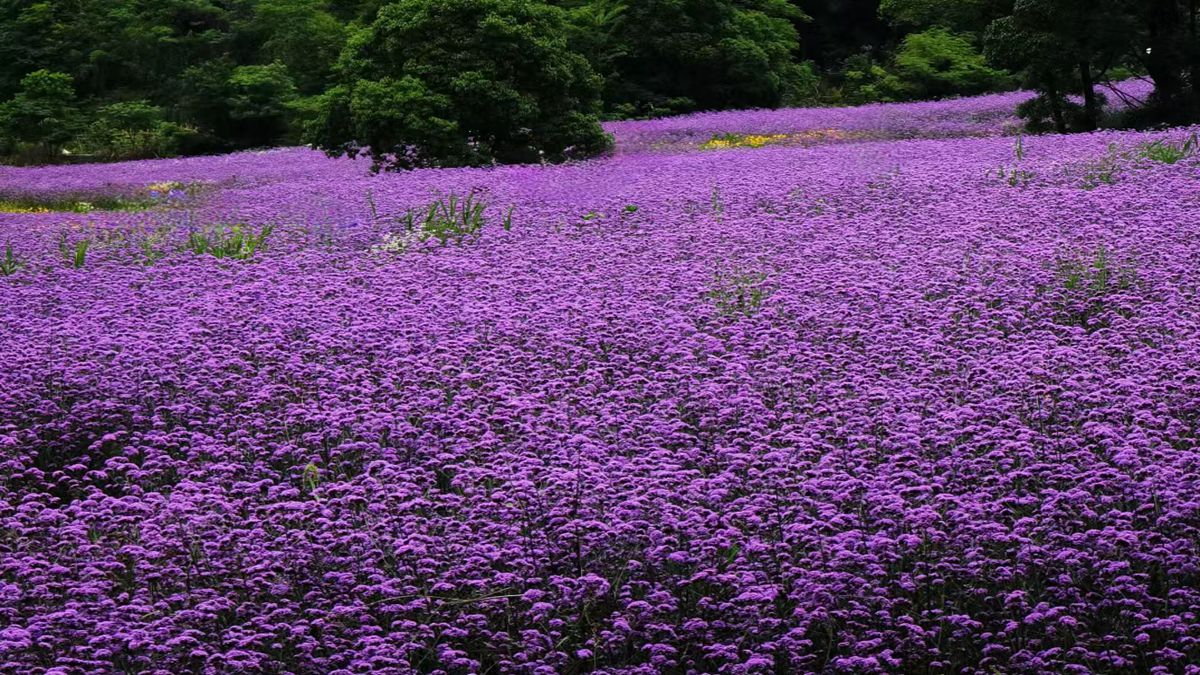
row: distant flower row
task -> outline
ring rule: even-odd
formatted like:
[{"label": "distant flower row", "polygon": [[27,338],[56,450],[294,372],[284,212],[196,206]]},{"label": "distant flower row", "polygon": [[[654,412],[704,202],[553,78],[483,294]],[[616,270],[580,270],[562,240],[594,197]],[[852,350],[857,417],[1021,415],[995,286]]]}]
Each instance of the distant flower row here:
[{"label": "distant flower row", "polygon": [[[1016,132],[1021,124],[1015,113],[1017,106],[1032,96],[1030,92],[1013,92],[978,97],[914,103],[878,104],[852,108],[805,108],[711,112],[644,121],[614,122],[606,125],[606,129],[615,136],[618,152],[671,149],[700,145],[724,134],[756,135],[765,136],[836,129],[851,138],[891,139],[997,135]],[[1153,89],[1148,81],[1129,80],[1112,89],[1102,88],[1112,106],[1121,108],[1135,101],[1143,101]],[[828,136],[827,141],[844,140],[835,136]]]}]

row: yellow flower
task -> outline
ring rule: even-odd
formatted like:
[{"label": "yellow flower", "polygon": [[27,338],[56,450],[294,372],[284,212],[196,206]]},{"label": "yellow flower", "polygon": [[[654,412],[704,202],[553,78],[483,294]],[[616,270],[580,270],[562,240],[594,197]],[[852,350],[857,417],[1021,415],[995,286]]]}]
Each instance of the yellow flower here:
[{"label": "yellow flower", "polygon": [[749,135],[733,134],[727,134],[714,137],[700,146],[703,149],[723,149],[741,147],[759,148],[771,144],[784,142],[794,137],[788,134],[776,133],[778,134],[753,134]]},{"label": "yellow flower", "polygon": [[51,211],[47,208],[38,206],[25,205],[17,202],[7,201],[0,201],[0,212],[5,213],[48,213]]},{"label": "yellow flower", "polygon": [[146,189],[152,192],[167,193],[175,189],[180,189],[184,187],[182,183],[171,181],[155,183],[148,185]]}]

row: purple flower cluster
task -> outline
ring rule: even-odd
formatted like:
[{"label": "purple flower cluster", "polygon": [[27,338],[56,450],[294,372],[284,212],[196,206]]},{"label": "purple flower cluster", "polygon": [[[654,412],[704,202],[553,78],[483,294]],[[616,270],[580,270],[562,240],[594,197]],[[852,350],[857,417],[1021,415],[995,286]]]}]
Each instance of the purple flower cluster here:
[{"label": "purple flower cluster", "polygon": [[[1026,138],[1019,158],[1011,138],[995,136],[674,153],[633,153],[579,165],[370,174],[366,165],[300,149],[184,160],[0,171],[0,189],[28,193],[138,187],[168,181],[215,186],[195,200],[137,212],[0,214],[0,245],[10,241],[22,267],[0,281],[0,671],[16,673],[896,673],[1200,673],[1200,232],[1200,160],[1154,163],[1136,152],[1148,139],[1182,139],[1179,131]],[[374,250],[404,212],[451,193],[479,195],[490,218],[478,240],[385,253]],[[195,254],[182,244],[196,227],[232,222],[275,226],[266,250],[242,261]],[[63,261],[62,239],[93,241],[81,267]],[[1022,171],[1020,184],[997,177],[999,167]]]}]

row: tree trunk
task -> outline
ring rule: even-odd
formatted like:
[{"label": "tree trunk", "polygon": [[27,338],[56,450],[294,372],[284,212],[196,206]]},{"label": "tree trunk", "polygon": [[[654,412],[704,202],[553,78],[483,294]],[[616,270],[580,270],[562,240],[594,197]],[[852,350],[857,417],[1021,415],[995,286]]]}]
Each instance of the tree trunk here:
[{"label": "tree trunk", "polygon": [[1084,59],[1079,65],[1079,70],[1085,107],[1085,131],[1094,131],[1099,127],[1100,115],[1099,103],[1095,91],[1095,85],[1090,62]]},{"label": "tree trunk", "polygon": [[1155,98],[1164,106],[1178,105],[1184,86],[1184,76],[1187,58],[1182,49],[1183,35],[1183,17],[1179,11],[1177,0],[1146,0],[1145,17],[1149,41],[1147,47],[1149,51],[1146,58],[1147,71],[1155,83]]},{"label": "tree trunk", "polygon": [[1047,85],[1047,92],[1053,120],[1057,133],[1064,134],[1068,132],[1062,105],[1062,100],[1056,85],[1051,83]]},{"label": "tree trunk", "polygon": [[1191,94],[1193,99],[1200,97],[1200,33],[1198,33],[1198,24],[1200,24],[1200,0],[1191,0],[1189,7],[1189,19],[1191,70]]}]

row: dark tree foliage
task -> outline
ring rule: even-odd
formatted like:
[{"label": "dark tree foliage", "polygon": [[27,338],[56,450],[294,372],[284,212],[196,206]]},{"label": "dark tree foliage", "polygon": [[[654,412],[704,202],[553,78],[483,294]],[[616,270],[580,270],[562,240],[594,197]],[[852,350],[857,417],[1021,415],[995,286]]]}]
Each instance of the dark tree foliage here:
[{"label": "dark tree foliage", "polygon": [[[68,74],[39,70],[27,75],[20,80],[18,92],[9,100],[0,105],[0,145],[9,146],[24,143],[41,150],[44,155],[49,156],[71,138],[79,123],[79,116],[73,79]],[[10,146],[4,150],[13,151]]]},{"label": "dark tree foliage", "polygon": [[[1126,116],[1135,123],[1167,122],[1182,123],[1200,119],[1200,108],[1197,104],[1200,67],[1200,42],[1197,35],[1198,4],[1193,0],[1016,0],[1010,14],[994,20],[987,30],[987,53],[994,63],[1023,72],[1026,84],[1039,92],[1038,98],[1026,105],[1022,112],[1034,127],[1051,127],[1059,131],[1096,129],[1103,121],[1103,98],[1094,91],[1097,84],[1106,81],[1111,71],[1143,70],[1153,79],[1156,90],[1150,105],[1135,109]],[[1067,97],[1078,96],[1082,105]]]},{"label": "dark tree foliage", "polygon": [[806,0],[797,3],[813,20],[799,27],[801,43],[799,52],[802,58],[811,60],[826,71],[835,71],[849,58],[864,53],[881,56],[902,38],[903,32],[893,29],[881,14],[879,0]]},{"label": "dark tree foliage", "polygon": [[557,7],[517,0],[401,0],[381,8],[373,24],[352,38],[340,60],[338,84],[323,96],[318,118],[310,126],[309,140],[335,154],[370,154],[378,167],[448,166],[561,160],[598,154],[610,145],[597,120],[602,82],[584,56],[567,48],[565,12]]},{"label": "dark tree foliage", "polygon": [[779,106],[805,83],[806,73],[796,59],[799,43],[797,27],[809,19],[797,6],[784,0],[642,0],[627,2],[600,0],[561,3],[572,10],[576,38],[607,80],[605,98],[610,114],[629,117],[711,109]]},{"label": "dark tree foliage", "polygon": [[[71,76],[84,123],[59,133],[80,134],[64,140],[66,145],[93,147],[102,137],[145,138],[149,144],[141,150],[122,142],[122,153],[99,148],[102,157],[155,156],[162,152],[211,151],[276,144],[294,139],[292,106],[297,96],[319,94],[327,88],[330,68],[344,42],[345,24],[329,12],[323,0],[74,0],[65,3],[38,0],[5,0],[0,3],[0,102],[14,98],[23,77],[40,69]],[[111,125],[136,118],[102,112],[110,105],[140,101],[160,111],[174,141],[145,136],[146,129],[114,129]],[[108,133],[81,135],[102,118]],[[29,143],[10,136],[2,140],[7,146]]]},{"label": "dark tree foliage", "polygon": [[879,0],[879,13],[899,30],[918,30],[937,27],[981,37],[983,32],[991,22],[1012,12],[1015,0]]},{"label": "dark tree foliage", "polygon": [[1134,53],[1156,83],[1155,110],[1150,114],[1166,122],[1192,122],[1200,117],[1200,3],[1195,0],[1141,0],[1134,3],[1132,12],[1137,28],[1135,43],[1139,48]]},{"label": "dark tree foliage", "polygon": [[261,37],[261,59],[284,65],[300,94],[313,95],[322,93],[329,82],[332,67],[345,43],[347,26],[333,14],[323,0],[269,0],[256,3],[248,28],[257,36]]},{"label": "dark tree foliage", "polygon": [[[1094,90],[1098,80],[1124,56],[1130,53],[1133,32],[1127,10],[1128,0],[1017,0],[1011,15],[994,21],[988,30],[987,41],[990,58],[1004,66],[1025,71],[1027,84],[1040,92],[1040,99],[1026,107],[1025,111],[1036,125],[1046,115],[1060,132],[1068,129],[1095,130],[1101,122],[1102,99]],[[1083,99],[1082,111],[1074,112],[1075,106],[1066,98],[1071,93]]]}]

